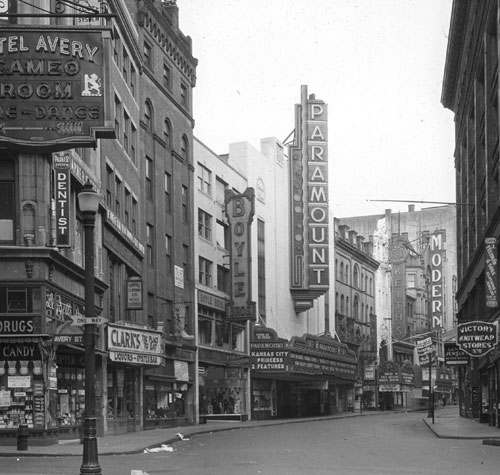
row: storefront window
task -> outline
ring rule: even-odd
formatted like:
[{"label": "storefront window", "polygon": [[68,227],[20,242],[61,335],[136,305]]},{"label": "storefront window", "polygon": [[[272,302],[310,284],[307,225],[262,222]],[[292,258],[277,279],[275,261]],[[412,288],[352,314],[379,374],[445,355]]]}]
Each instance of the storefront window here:
[{"label": "storefront window", "polygon": [[145,385],[145,395],[144,404],[146,415],[146,420],[170,419],[174,417],[173,403],[174,401],[174,392],[172,383],[152,381],[147,381]]},{"label": "storefront window", "polygon": [[205,375],[200,376],[200,399],[199,403],[200,409],[200,414],[206,415],[219,414],[246,414],[246,409],[245,405],[246,397],[246,381],[243,376],[241,368],[209,366],[205,370]]},{"label": "storefront window", "polygon": [[77,358],[75,355],[69,355],[60,354],[57,358],[58,363],[57,368],[57,390],[50,390],[50,405],[49,405],[53,425],[63,426],[78,425],[82,423],[84,417],[85,401],[85,381],[84,368],[78,365]]}]

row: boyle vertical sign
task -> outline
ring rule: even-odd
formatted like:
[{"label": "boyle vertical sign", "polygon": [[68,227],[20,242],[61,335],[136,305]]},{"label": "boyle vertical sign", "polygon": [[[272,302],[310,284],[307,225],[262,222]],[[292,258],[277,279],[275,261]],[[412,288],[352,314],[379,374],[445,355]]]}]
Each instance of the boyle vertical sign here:
[{"label": "boyle vertical sign", "polygon": [[230,250],[231,272],[231,302],[226,306],[227,318],[231,320],[256,320],[256,307],[255,302],[251,301],[251,280],[251,224],[253,220],[255,205],[255,194],[253,188],[247,188],[243,194],[237,194],[228,189],[225,194],[225,210],[230,227]]},{"label": "boyle vertical sign", "polygon": [[487,237],[485,240],[485,273],[486,295],[486,306],[492,308],[498,307],[497,264],[497,239],[494,237]]}]

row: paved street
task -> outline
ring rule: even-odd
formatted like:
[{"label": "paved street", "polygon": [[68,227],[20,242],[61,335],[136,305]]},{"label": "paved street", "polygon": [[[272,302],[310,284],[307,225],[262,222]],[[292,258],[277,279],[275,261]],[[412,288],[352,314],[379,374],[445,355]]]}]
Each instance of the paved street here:
[{"label": "paved street", "polygon": [[[428,474],[480,475],[497,473],[500,462],[500,447],[483,445],[481,439],[450,439],[437,437],[423,421],[425,413],[388,413],[358,417],[301,422],[272,426],[264,426],[194,435],[187,440],[171,444],[172,452],[165,452],[111,456],[102,454],[100,461],[104,475],[129,475],[132,469],[143,470],[149,474],[230,475],[245,475],[264,474],[275,475],[378,474],[383,475]],[[8,474],[69,475],[78,474],[81,461],[80,457],[6,457],[1,459],[1,473]]]}]

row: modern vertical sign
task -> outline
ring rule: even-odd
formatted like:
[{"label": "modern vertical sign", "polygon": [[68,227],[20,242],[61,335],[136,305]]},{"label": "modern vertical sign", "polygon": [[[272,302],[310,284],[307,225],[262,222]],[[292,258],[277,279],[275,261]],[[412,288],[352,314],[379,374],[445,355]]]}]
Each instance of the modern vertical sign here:
[{"label": "modern vertical sign", "polygon": [[444,243],[446,240],[446,235],[444,229],[431,234],[430,239],[431,282],[431,302],[432,324],[432,329],[442,329],[444,326],[444,296],[443,261],[445,253],[444,248]]},{"label": "modern vertical sign", "polygon": [[492,308],[498,307],[498,288],[497,281],[498,283],[497,266],[497,239],[494,237],[487,237],[485,240],[485,270],[486,302],[486,306]]},{"label": "modern vertical sign", "polygon": [[290,147],[291,243],[291,293],[295,303],[295,311],[303,311],[312,307],[313,301],[329,289],[329,251],[328,172],[327,106],[324,101],[317,100],[314,95],[307,96],[307,86],[301,86],[301,103],[295,106],[295,122],[296,140]]},{"label": "modern vertical sign", "polygon": [[228,320],[256,320],[256,304],[251,299],[251,276],[251,224],[253,220],[255,207],[255,194],[253,188],[247,188],[243,194],[237,194],[228,189],[225,194],[225,211],[230,228],[231,295],[232,299],[226,306],[226,312]]},{"label": "modern vertical sign", "polygon": [[55,201],[56,235],[56,245],[59,247],[70,247],[70,235],[69,231],[70,219],[70,180],[71,156],[67,153],[62,152],[53,154],[53,165],[55,173]]}]

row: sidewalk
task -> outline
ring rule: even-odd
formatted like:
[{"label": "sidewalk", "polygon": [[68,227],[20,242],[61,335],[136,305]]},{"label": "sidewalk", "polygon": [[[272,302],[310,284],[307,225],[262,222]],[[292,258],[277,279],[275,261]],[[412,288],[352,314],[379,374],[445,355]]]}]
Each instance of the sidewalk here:
[{"label": "sidewalk", "polygon": [[441,438],[456,439],[483,439],[483,444],[488,445],[500,445],[500,428],[492,427],[485,423],[480,423],[475,420],[470,419],[459,416],[459,410],[458,406],[447,406],[449,407],[436,409],[433,425],[432,418],[428,418],[426,413],[423,421],[436,436]]},{"label": "sidewalk", "polygon": [[[222,431],[306,422],[311,421],[356,417],[379,416],[386,414],[390,411],[368,411],[370,412],[342,413],[330,416],[311,418],[269,420],[265,421],[233,422],[227,422],[211,421],[201,425],[169,428],[156,429],[114,436],[98,437],[98,449],[99,455],[116,455],[130,453],[141,453],[148,448],[158,447],[164,444],[170,445],[181,440],[178,434],[185,438],[190,438],[195,435]],[[427,412],[421,412],[423,421],[437,437],[446,438],[483,439],[483,444],[490,440],[492,445],[500,445],[500,429],[459,417],[457,405],[451,407],[435,409],[435,423],[431,424],[433,419],[427,418]],[[83,447],[79,440],[71,440],[69,441],[62,441],[58,444],[47,446],[35,446],[28,444],[28,451],[17,451],[17,446],[0,446],[0,456],[14,456],[18,457],[35,456],[82,456]],[[407,412],[405,410],[395,412]]]}]

